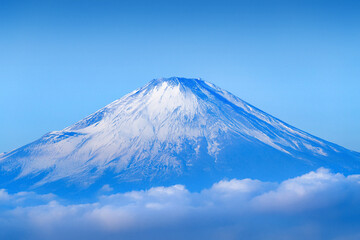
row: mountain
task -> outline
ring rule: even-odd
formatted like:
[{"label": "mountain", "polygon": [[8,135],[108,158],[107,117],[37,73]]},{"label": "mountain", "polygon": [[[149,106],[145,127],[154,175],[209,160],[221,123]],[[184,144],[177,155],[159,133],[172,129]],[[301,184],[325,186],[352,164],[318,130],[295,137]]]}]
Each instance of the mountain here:
[{"label": "mountain", "polygon": [[355,173],[360,171],[360,154],[313,136],[289,125],[249,104],[230,93],[208,82],[198,79],[174,78],[152,80],[146,85],[115,101],[80,121],[60,131],[54,131],[27,145],[4,154],[0,155],[1,181],[0,187],[11,187],[21,189],[44,189],[48,188],[77,189],[90,189],[97,190],[106,183],[117,189],[146,188],[153,186],[179,183],[184,184],[191,189],[198,189],[224,178],[255,178],[263,180],[280,180],[296,176],[323,166],[344,173]]}]

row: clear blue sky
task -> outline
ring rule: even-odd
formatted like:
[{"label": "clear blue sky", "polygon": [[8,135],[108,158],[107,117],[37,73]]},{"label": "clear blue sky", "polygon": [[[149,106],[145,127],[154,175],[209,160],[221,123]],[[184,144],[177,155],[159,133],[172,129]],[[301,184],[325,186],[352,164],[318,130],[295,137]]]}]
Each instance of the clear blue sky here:
[{"label": "clear blue sky", "polygon": [[9,151],[32,141],[53,130],[59,130],[77,121],[154,78],[174,76],[199,77],[214,83],[267,112],[305,131],[353,150],[360,151],[360,1],[239,1],[124,1],[90,0],[12,1],[0,0],[0,152]]}]

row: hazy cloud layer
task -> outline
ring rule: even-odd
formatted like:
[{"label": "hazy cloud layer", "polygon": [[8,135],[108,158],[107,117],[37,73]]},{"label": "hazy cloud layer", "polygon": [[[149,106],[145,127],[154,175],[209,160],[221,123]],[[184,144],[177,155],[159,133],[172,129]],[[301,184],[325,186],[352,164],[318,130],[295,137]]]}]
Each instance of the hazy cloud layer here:
[{"label": "hazy cloud layer", "polygon": [[223,181],[216,183],[209,189],[205,189],[199,193],[191,193],[182,185],[155,188],[145,191],[136,191],[118,194],[111,194],[112,188],[108,185],[104,186],[101,197],[94,203],[69,205],[61,204],[62,201],[52,194],[43,195],[27,192],[8,194],[6,190],[0,190],[0,239],[248,239],[360,239],[360,175],[345,176],[341,174],[333,174],[324,168],[299,177],[287,180],[280,183],[269,183],[250,179]]}]

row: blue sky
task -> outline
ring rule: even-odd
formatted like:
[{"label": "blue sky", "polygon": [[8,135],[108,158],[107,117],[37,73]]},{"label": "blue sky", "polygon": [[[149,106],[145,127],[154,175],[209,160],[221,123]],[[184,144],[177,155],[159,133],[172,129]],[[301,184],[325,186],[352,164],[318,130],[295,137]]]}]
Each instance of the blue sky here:
[{"label": "blue sky", "polygon": [[76,1],[11,1],[1,0],[0,8],[0,152],[7,151],[33,141],[49,131],[61,129],[79,120],[114,100],[139,87],[154,78],[171,76],[200,77],[228,90],[252,104],[286,122],[310,133],[353,150],[360,151],[360,43],[360,2],[356,1],[178,1],[96,1],[92,0]]}]

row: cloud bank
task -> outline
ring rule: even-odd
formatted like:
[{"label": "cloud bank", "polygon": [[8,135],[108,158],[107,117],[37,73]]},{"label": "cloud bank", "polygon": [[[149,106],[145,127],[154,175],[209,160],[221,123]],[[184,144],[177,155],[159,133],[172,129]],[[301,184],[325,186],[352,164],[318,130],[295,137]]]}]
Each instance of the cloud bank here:
[{"label": "cloud bank", "polygon": [[111,194],[112,187],[107,184],[97,202],[80,204],[64,204],[62,200],[53,194],[41,195],[30,192],[10,194],[4,189],[0,190],[0,239],[160,239],[326,239],[360,239],[360,175],[347,176],[332,173],[322,168],[316,171],[278,183],[266,182],[248,179],[236,179],[219,181],[210,188],[197,193],[190,192],[182,185],[152,188],[148,190]]}]

